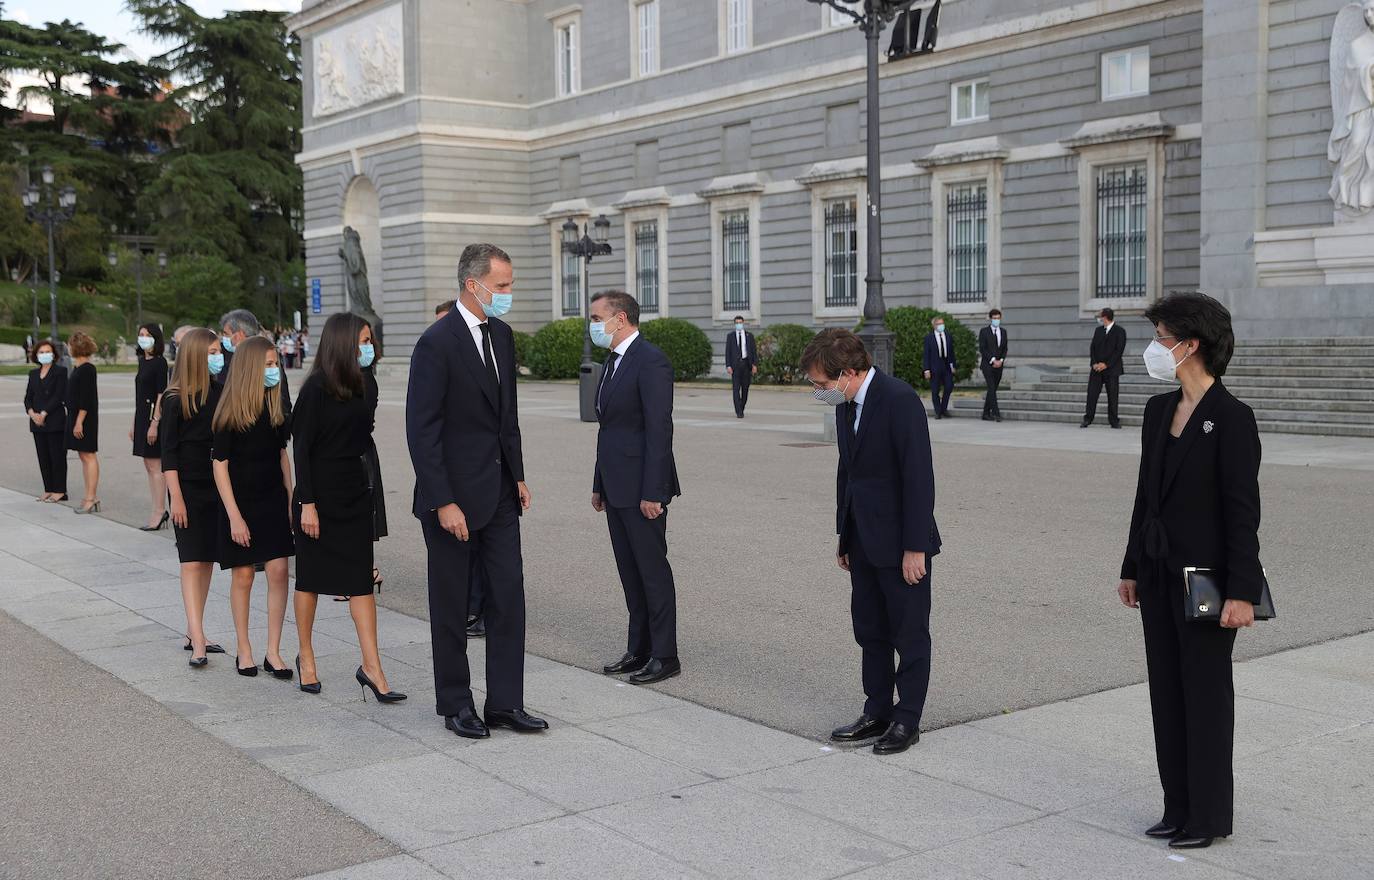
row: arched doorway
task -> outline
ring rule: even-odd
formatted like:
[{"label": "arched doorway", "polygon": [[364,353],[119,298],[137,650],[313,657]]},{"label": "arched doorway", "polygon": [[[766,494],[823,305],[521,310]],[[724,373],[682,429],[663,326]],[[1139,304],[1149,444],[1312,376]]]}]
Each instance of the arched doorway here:
[{"label": "arched doorway", "polygon": [[[379,194],[371,180],[360,174],[351,180],[345,194],[343,214],[343,225],[353,227],[358,233],[367,268],[367,278],[373,307],[378,316],[384,317],[386,313],[386,291],[383,281]],[[346,308],[352,309],[352,303],[345,303]]]}]

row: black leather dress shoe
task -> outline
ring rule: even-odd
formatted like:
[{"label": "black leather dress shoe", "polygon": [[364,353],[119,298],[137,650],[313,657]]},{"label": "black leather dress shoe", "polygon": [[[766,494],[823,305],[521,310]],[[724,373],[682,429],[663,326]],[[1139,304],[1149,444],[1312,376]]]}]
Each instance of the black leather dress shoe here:
[{"label": "black leather dress shoe", "polygon": [[995,415],[995,421],[999,423],[1003,421],[1003,416],[999,413]]},{"label": "black leather dress shoe", "polygon": [[603,672],[608,675],[617,675],[636,672],[643,668],[648,662],[648,658],[638,656],[631,653],[627,653],[619,660],[603,667]]},{"label": "black leather dress shoe", "polygon": [[459,736],[473,739],[488,738],[490,734],[488,727],[477,715],[473,708],[464,706],[454,715],[445,717],[445,727]]},{"label": "black leather dress shoe", "polygon": [[885,732],[890,723],[886,720],[873,717],[862,713],[857,720],[852,723],[833,730],[830,737],[833,741],[850,742],[871,738]]},{"label": "black leather dress shoe", "polygon": [[677,657],[671,658],[652,658],[636,673],[630,676],[628,680],[632,684],[645,685],[659,682],[681,674],[681,666]]},{"label": "black leather dress shoe", "polygon": [[469,638],[484,638],[486,635],[486,628],[484,620],[481,616],[476,616],[467,622],[466,633]]},{"label": "black leather dress shoe", "polygon": [[1091,424],[1091,420],[1083,419],[1080,424],[1080,428],[1088,428]]},{"label": "black leather dress shoe", "polygon": [[484,719],[488,728],[506,728],[523,733],[532,733],[547,730],[549,726],[546,720],[529,714],[521,708],[510,710],[484,710]]},{"label": "black leather dress shoe", "polygon": [[985,412],[981,417],[983,421],[993,421],[993,416]]},{"label": "black leather dress shoe", "polygon": [[1115,430],[1119,430],[1123,427],[1121,423],[1117,422],[1117,423],[1110,424],[1110,428]]},{"label": "black leather dress shoe", "polygon": [[1169,842],[1169,847],[1176,849],[1199,849],[1211,847],[1215,837],[1205,837],[1193,835],[1187,831],[1183,831]]},{"label": "black leather dress shoe", "polygon": [[874,753],[879,755],[894,754],[905,751],[913,744],[919,741],[918,727],[901,722],[893,722],[875,744],[873,748]]},{"label": "black leather dress shoe", "polygon": [[1172,824],[1165,821],[1161,821],[1145,831],[1146,835],[1153,838],[1166,839],[1172,838],[1177,836],[1181,833],[1182,829]]}]

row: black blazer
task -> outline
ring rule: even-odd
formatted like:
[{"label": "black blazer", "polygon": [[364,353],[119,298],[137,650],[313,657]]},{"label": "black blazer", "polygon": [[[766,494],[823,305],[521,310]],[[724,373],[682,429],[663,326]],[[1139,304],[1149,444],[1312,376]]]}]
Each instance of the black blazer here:
[{"label": "black blazer", "polygon": [[25,414],[30,410],[48,413],[43,426],[38,426],[30,418],[29,425],[31,433],[43,433],[64,432],[66,423],[66,411],[64,402],[66,393],[67,369],[55,363],[49,366],[48,377],[41,378],[41,367],[36,367],[30,371],[24,401]]},{"label": "black blazer", "polygon": [[727,337],[725,351],[725,363],[728,368],[735,368],[742,360],[745,367],[750,368],[757,363],[758,357],[755,336],[751,333],[745,330],[746,344],[745,342],[746,353],[742,355],[739,348],[736,332],[732,328]]},{"label": "black blazer", "polygon": [[998,332],[1000,336],[1000,345],[996,340],[991,325],[981,328],[979,335],[979,350],[981,366],[990,367],[992,360],[1005,360],[1008,350],[1008,341],[1007,332],[1004,327],[999,327]]},{"label": "black blazer", "polygon": [[1126,331],[1114,322],[1109,331],[1101,326],[1096,327],[1090,347],[1090,365],[1098,363],[1106,363],[1108,368],[1102,373],[1106,376],[1120,375],[1124,373],[1123,357],[1126,346]]},{"label": "black blazer", "polygon": [[618,508],[636,507],[644,500],[666,504],[681,494],[672,447],[673,373],[671,363],[665,354],[641,335],[633,341],[602,390],[593,492],[600,494],[607,505]]},{"label": "black blazer", "polygon": [[464,513],[469,529],[483,529],[490,521],[502,496],[505,470],[517,481],[525,481],[516,395],[517,374],[512,330],[498,319],[487,319],[499,376],[499,387],[492,382],[459,305],[429,327],[418,339],[412,354],[406,406],[407,440],[416,478],[412,513],[419,517],[450,503],[456,503]]},{"label": "black blazer", "polygon": [[923,359],[923,370],[931,371],[933,375],[947,371],[952,373],[957,371],[957,366],[954,343],[952,334],[947,330],[945,334],[945,358],[941,359],[935,331],[928,332],[924,340]]},{"label": "black blazer", "polygon": [[876,566],[900,567],[904,551],[924,552],[930,557],[940,552],[941,540],[934,516],[935,485],[926,411],[916,392],[906,383],[875,370],[866,395],[853,449],[848,438],[846,404],[836,408],[839,454],[837,485],[837,528],[840,554],[848,553],[849,527],[858,528],[865,553]]},{"label": "black blazer", "polygon": [[1165,447],[1170,425],[1182,394],[1181,389],[1153,397],[1147,402],[1142,433],[1142,454],[1135,501],[1121,577],[1135,580],[1142,571],[1152,576],[1162,560],[1170,577],[1179,576],[1186,565],[1224,570],[1227,597],[1258,602],[1264,578],[1259,558],[1260,493],[1258,484],[1261,444],[1253,411],[1217,381],[1204,395],[1184,429],[1165,468]]}]

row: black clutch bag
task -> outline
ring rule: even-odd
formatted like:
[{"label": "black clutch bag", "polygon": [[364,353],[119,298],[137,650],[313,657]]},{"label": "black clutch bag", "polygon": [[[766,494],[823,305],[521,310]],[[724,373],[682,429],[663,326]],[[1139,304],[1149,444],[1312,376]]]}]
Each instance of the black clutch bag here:
[{"label": "black clutch bag", "polygon": [[[1185,567],[1184,572],[1184,618],[1190,622],[1219,622],[1225,599],[1225,574],[1209,568]],[[1260,600],[1254,605],[1254,616],[1256,620],[1269,620],[1277,617],[1269,585],[1265,575]]]}]

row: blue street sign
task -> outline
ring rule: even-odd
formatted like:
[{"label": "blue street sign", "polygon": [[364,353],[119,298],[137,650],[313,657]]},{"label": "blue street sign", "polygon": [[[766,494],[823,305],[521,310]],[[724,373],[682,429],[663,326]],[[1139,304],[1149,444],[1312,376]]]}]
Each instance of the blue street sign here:
[{"label": "blue street sign", "polygon": [[322,299],[321,280],[318,278],[311,278],[311,308],[312,314],[322,314]]}]

